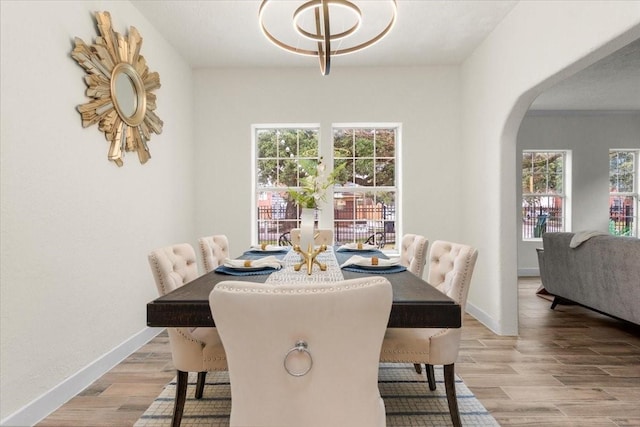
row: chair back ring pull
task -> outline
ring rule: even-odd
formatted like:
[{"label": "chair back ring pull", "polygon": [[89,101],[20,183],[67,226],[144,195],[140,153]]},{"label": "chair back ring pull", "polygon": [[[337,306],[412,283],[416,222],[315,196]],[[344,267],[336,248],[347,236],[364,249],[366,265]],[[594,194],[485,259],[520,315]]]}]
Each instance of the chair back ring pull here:
[{"label": "chair back ring pull", "polygon": [[[311,354],[308,349],[308,344],[304,341],[300,340],[296,342],[295,346],[288,351],[285,356],[283,366],[284,364],[284,368],[289,375],[296,377],[300,377],[306,375],[311,369],[313,365],[313,360]],[[309,366],[304,370],[296,372],[297,371],[291,371],[288,366],[288,360],[293,352],[305,352],[309,359]]]}]

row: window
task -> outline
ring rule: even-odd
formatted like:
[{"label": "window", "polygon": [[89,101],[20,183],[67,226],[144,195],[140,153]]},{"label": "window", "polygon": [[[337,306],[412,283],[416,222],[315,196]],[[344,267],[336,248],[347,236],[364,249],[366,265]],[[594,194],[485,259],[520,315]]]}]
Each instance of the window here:
[{"label": "window", "polygon": [[356,242],[366,242],[385,249],[394,249],[396,241],[396,216],[398,200],[397,160],[399,125],[375,127],[333,126],[333,152],[334,168],[344,167],[338,178],[338,183],[334,188],[334,233],[336,244]]},{"label": "window", "polygon": [[287,243],[289,239],[288,232],[293,228],[299,227],[299,210],[293,201],[288,198],[287,188],[299,188],[301,178],[306,177],[306,170],[315,169],[319,156],[319,127],[312,125],[278,126],[253,126],[253,132],[255,152],[255,189],[254,193],[257,216],[256,220],[258,243],[281,244]]},{"label": "window", "polygon": [[541,238],[544,232],[552,232],[565,231],[566,221],[566,191],[567,185],[565,172],[567,164],[567,151],[523,151],[522,160],[522,238],[526,240]]},{"label": "window", "polygon": [[610,234],[623,236],[637,236],[638,188],[638,156],[639,152],[636,150],[611,150],[609,156],[609,174],[610,186],[609,209],[609,230]]},{"label": "window", "polygon": [[300,211],[288,193],[289,189],[300,189],[301,180],[317,167],[321,152],[334,152],[332,161],[325,156],[324,162],[328,169],[340,168],[337,183],[327,194],[327,203],[333,202],[333,211],[328,204],[317,214],[317,220],[333,225],[335,243],[366,242],[384,249],[394,249],[396,241],[396,215],[399,202],[398,161],[400,125],[394,124],[357,126],[353,125],[339,125],[332,128],[332,138],[327,138],[324,142],[320,140],[320,125],[256,125],[252,126],[254,154],[254,191],[255,215],[252,219],[254,230],[258,243],[277,244],[288,244],[290,240],[290,230],[300,226]]}]

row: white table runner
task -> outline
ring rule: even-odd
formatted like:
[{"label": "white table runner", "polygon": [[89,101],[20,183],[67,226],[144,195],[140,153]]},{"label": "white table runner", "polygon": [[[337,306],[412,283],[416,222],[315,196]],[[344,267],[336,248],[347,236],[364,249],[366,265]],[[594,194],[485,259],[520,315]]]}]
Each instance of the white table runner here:
[{"label": "white table runner", "polygon": [[329,246],[326,251],[319,254],[316,258],[319,262],[327,265],[326,271],[321,271],[318,265],[313,266],[312,274],[308,276],[306,265],[303,265],[299,271],[295,271],[293,267],[296,264],[301,262],[301,255],[293,250],[289,251],[283,260],[285,264],[283,268],[270,274],[265,283],[270,284],[308,284],[319,283],[336,282],[345,280],[334,253],[333,247]]}]

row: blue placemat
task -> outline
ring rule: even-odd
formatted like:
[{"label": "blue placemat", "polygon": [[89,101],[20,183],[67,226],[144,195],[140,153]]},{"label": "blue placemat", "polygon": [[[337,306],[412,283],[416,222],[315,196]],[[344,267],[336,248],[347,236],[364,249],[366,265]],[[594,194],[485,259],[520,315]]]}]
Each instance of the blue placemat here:
[{"label": "blue placemat", "polygon": [[353,265],[349,265],[351,266],[346,266],[341,269],[354,272],[360,273],[373,274],[386,274],[397,273],[401,272],[406,271],[406,266],[398,265],[387,268],[375,269],[363,268]]},{"label": "blue placemat", "polygon": [[238,259],[258,259],[263,258],[267,256],[274,256],[279,259],[283,259],[289,251],[291,247],[283,247],[283,251],[271,251],[267,252],[265,251],[253,250],[245,251]]},{"label": "blue placemat", "polygon": [[359,255],[367,257],[371,257],[375,256],[382,259],[388,259],[388,256],[382,252],[378,250],[356,251],[337,251],[333,250],[339,265],[341,265],[354,255]]},{"label": "blue placemat", "polygon": [[269,274],[278,270],[271,267],[266,267],[261,269],[255,270],[240,270],[227,267],[223,265],[219,265],[215,270],[215,272],[223,274],[238,276],[258,275],[262,275]]}]

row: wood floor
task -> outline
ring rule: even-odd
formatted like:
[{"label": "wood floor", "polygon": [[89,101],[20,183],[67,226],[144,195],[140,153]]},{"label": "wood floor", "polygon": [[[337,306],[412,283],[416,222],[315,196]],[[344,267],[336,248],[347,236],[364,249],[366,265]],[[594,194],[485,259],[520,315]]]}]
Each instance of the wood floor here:
[{"label": "wood floor", "polygon": [[[534,294],[540,283],[537,278],[522,278],[519,282],[519,300],[520,328],[518,337],[502,337],[494,334],[470,316],[466,315],[460,354],[455,370],[501,425],[536,426],[640,426],[640,328],[593,312],[576,305],[560,305],[553,311],[549,309],[550,302]],[[132,426],[164,387],[174,376],[167,336],[162,333],[40,423],[39,426]]]}]

